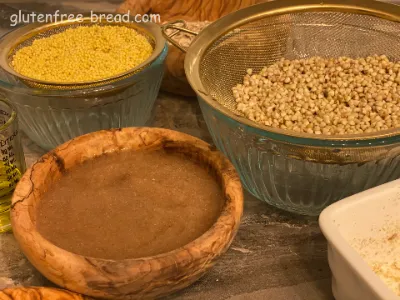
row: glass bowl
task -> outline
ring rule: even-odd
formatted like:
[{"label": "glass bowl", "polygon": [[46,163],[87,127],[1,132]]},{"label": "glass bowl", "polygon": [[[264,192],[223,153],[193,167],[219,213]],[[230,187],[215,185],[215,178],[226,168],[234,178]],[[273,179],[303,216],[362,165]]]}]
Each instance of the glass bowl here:
[{"label": "glass bowl", "polygon": [[32,140],[45,150],[49,150],[77,136],[88,133],[105,129],[136,126],[147,126],[151,121],[154,103],[157,97],[164,71],[164,63],[168,50],[167,44],[161,33],[159,26],[155,24],[147,23],[146,26],[152,26],[157,35],[156,45],[160,45],[162,50],[155,60],[149,65],[126,78],[99,86],[76,89],[62,90],[55,90],[35,88],[29,86],[0,68],[0,93],[11,101],[17,109],[21,128],[28,136]]},{"label": "glass bowl", "polygon": [[[278,208],[300,214],[312,216],[317,216],[326,207],[332,203],[348,196],[393,180],[400,178],[400,140],[399,136],[374,141],[356,142],[351,143],[342,141],[330,142],[307,140],[301,140],[288,136],[275,134],[257,129],[230,118],[211,106],[203,99],[199,97],[200,106],[213,140],[216,145],[230,160],[238,171],[245,188],[256,197]],[[325,151],[325,153],[338,154],[342,152],[343,157],[349,156],[351,152],[358,151],[363,159],[357,162],[332,163],[326,160],[316,161],[309,160],[299,156],[299,150],[312,148],[316,150]],[[376,158],[368,152],[380,152]]]},{"label": "glass bowl", "polygon": [[224,17],[211,24],[196,37],[187,51],[185,61],[185,71],[191,85],[197,94],[204,117],[216,146],[227,155],[239,172],[245,188],[256,197],[278,208],[301,214],[315,216],[331,203],[354,194],[400,177],[400,128],[373,133],[356,135],[338,135],[334,136],[306,134],[260,125],[245,118],[236,112],[232,87],[242,81],[247,68],[252,68],[255,73],[282,58],[293,59],[305,58],[314,56],[329,57],[347,56],[354,57],[385,54],[392,60],[400,61],[399,49],[400,39],[397,33],[400,27],[400,6],[368,0],[356,4],[340,0],[317,1],[313,0],[280,0],[255,5],[238,11]]}]

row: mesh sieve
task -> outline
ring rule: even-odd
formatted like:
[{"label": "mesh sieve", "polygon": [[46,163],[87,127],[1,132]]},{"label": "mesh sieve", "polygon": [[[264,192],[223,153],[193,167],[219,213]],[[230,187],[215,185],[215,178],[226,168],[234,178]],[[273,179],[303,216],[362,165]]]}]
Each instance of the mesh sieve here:
[{"label": "mesh sieve", "polygon": [[[165,45],[165,40],[162,36],[160,28],[158,25],[151,23],[143,23],[139,24],[132,21],[127,22],[119,21],[116,17],[111,21],[103,18],[95,22],[90,16],[84,16],[83,18],[51,23],[35,23],[26,25],[19,28],[4,36],[0,41],[0,67],[13,76],[29,86],[34,88],[64,90],[69,90],[90,88],[115,82],[127,78],[149,66],[161,53]],[[123,73],[108,78],[92,81],[73,83],[67,83],[53,82],[38,80],[20,74],[13,69],[12,64],[13,57],[18,50],[31,45],[35,40],[49,37],[55,34],[61,33],[71,28],[76,28],[82,26],[94,26],[92,25],[103,26],[122,26],[130,28],[145,36],[153,48],[153,53],[148,59],[139,65]]]},{"label": "mesh sieve", "polygon": [[242,80],[247,68],[252,68],[258,73],[262,67],[273,64],[283,57],[289,59],[309,58],[313,56],[332,57],[348,56],[353,57],[363,57],[374,54],[386,54],[391,59],[397,61],[400,57],[400,37],[395,32],[400,30],[400,24],[375,17],[351,13],[329,12],[304,12],[274,16],[244,25],[228,33],[213,43],[203,57],[200,66],[200,78],[205,88],[211,96],[230,109],[234,111],[235,101],[232,95],[231,88]]},{"label": "mesh sieve", "polygon": [[187,51],[185,63],[185,68],[188,79],[195,91],[210,105],[229,117],[247,125],[263,130],[302,138],[334,140],[339,139],[367,139],[399,135],[400,129],[393,129],[379,132],[354,135],[343,135],[329,136],[300,133],[261,125],[244,118],[235,109],[235,102],[231,88],[241,82],[248,68],[258,72],[265,66],[269,66],[282,58],[291,59],[309,58],[313,56],[330,57],[348,56],[355,58],[378,54],[384,54],[394,61],[400,61],[400,7],[390,4],[371,1],[301,1],[280,0],[253,6],[231,14],[211,24],[198,35]]}]

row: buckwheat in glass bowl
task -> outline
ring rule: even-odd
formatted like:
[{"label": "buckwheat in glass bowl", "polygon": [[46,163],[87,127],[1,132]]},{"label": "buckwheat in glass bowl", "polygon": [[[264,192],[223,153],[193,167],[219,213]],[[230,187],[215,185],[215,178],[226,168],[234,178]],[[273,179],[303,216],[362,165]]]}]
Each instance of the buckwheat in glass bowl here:
[{"label": "buckwheat in glass bowl", "polygon": [[[159,26],[152,23],[119,22],[117,17],[114,21],[101,20],[94,24],[87,15],[83,19],[71,20],[56,23],[34,24],[25,25],[1,37],[0,66],[0,92],[12,101],[18,111],[22,130],[35,142],[44,149],[49,150],[77,136],[104,129],[148,125],[151,121],[154,103],[157,97],[164,70],[164,63],[168,49]],[[41,69],[36,72],[32,67],[26,68],[26,57],[38,55],[39,51],[27,48],[39,45],[51,48],[54,58],[52,62],[48,56],[40,58],[48,68],[46,71],[54,71],[58,65],[63,66],[56,60],[60,55],[69,60],[72,66],[70,70],[60,67],[63,74],[51,77]],[[152,50],[141,60],[135,60],[139,52],[133,47],[129,47],[129,43],[137,42],[136,36],[129,35],[129,30],[134,31]],[[98,34],[99,38],[89,45],[78,41],[73,43],[73,30],[80,30],[85,35]],[[122,45],[117,50],[111,42],[118,42],[118,31],[113,35],[114,31],[125,29],[124,36],[120,38]],[[71,41],[69,52],[63,49],[63,40]],[[104,28],[109,29],[109,37],[102,37],[99,33]],[[98,59],[94,63],[102,67],[101,71],[94,69],[92,61]],[[102,76],[89,76],[92,69]],[[19,65],[13,59],[19,53],[25,54],[19,56]],[[80,60],[84,53],[90,54],[85,61]],[[113,61],[122,58],[121,63],[113,66]],[[116,73],[109,71],[110,67],[115,67]],[[97,54],[93,49],[100,49]],[[129,65],[133,60],[136,65]],[[22,49],[30,51],[17,52]],[[79,52],[73,53],[74,48]]]},{"label": "buckwheat in glass bowl", "polygon": [[[226,154],[239,172],[244,185],[251,194],[272,205],[285,210],[306,215],[317,215],[329,204],[350,195],[400,177],[400,128],[396,127],[394,122],[386,127],[379,125],[377,131],[364,129],[362,133],[351,128],[346,133],[345,126],[334,131],[313,127],[310,133],[289,123],[273,127],[268,118],[263,121],[257,113],[248,114],[238,106],[238,101],[246,100],[249,106],[256,106],[255,97],[270,92],[276,87],[273,82],[270,89],[266,89],[257,81],[260,88],[245,98],[241,95],[237,96],[232,88],[242,83],[248,69],[250,74],[255,74],[284,59],[292,61],[319,57],[326,60],[347,57],[353,59],[385,55],[391,62],[399,62],[400,39],[397,33],[400,28],[400,7],[390,4],[373,1],[365,1],[353,4],[348,1],[281,0],[256,5],[240,10],[218,20],[199,33],[187,51],[185,59],[185,70],[190,84],[197,94],[203,114],[214,141],[218,148]],[[265,75],[266,85],[275,77],[279,81],[283,73],[277,70],[268,79]],[[320,94],[339,105],[329,92]],[[352,97],[354,90],[344,91],[345,96],[351,96],[349,101],[358,100]],[[371,100],[375,106],[381,100],[374,94]],[[180,30],[172,24],[163,28]],[[294,99],[288,106],[295,107],[298,101]],[[266,104],[267,109],[272,107],[272,103],[277,97]],[[326,76],[321,83],[329,82],[330,78]],[[311,112],[310,108],[305,108],[304,114]],[[314,116],[324,117],[317,112]]]}]

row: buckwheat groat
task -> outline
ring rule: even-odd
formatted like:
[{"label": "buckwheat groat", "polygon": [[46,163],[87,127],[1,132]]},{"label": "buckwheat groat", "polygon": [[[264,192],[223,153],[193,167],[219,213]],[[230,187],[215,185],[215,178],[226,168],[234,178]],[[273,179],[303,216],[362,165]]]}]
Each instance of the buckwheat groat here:
[{"label": "buckwheat groat", "polygon": [[286,129],[304,133],[333,135],[338,134],[357,134],[367,132],[374,132],[392,128],[400,127],[400,63],[391,62],[386,56],[375,55],[370,57],[353,59],[348,57],[330,58],[313,57],[308,59],[292,60],[283,59],[268,67],[264,67],[257,75],[249,68],[242,83],[235,86],[232,90],[237,103],[235,108],[249,119],[258,123],[272,127]]}]

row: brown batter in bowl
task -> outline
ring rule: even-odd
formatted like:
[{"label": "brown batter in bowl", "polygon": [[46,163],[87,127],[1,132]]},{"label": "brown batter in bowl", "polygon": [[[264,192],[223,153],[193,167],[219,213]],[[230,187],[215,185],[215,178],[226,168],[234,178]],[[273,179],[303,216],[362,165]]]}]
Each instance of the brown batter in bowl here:
[{"label": "brown batter in bowl", "polygon": [[[165,296],[190,285],[204,274],[228,248],[237,232],[243,209],[243,194],[239,176],[230,162],[214,147],[198,139],[179,132],[155,128],[125,128],[96,132],[78,137],[58,147],[41,158],[24,174],[16,188],[12,199],[11,218],[14,235],[27,258],[43,275],[56,284],[72,291],[97,298],[114,299],[152,299]],[[144,218],[146,201],[154,201],[146,207],[166,205],[157,215],[163,217],[162,226],[151,227],[166,230],[167,226],[186,225],[182,232],[174,228],[175,239],[170,238],[170,233],[163,235],[153,231],[153,236],[160,240],[159,248],[146,246],[145,239],[152,242],[151,238],[144,236],[144,228],[129,228],[142,236],[143,240],[135,246],[125,246],[119,241],[114,247],[100,242],[115,239],[110,235],[129,236],[121,230],[125,224],[113,221],[113,216],[120,218],[120,214],[140,218],[150,226],[150,222]],[[90,174],[100,180],[107,174],[114,174],[117,182],[111,183],[107,196],[124,198],[121,203],[126,202],[121,209],[116,208],[116,199],[108,201],[113,208],[107,208],[106,195],[97,203],[88,197],[100,199],[93,189],[98,185],[99,192],[107,190],[104,183],[82,179],[89,174],[81,175],[80,190],[74,191],[75,199],[69,199],[65,196],[53,194],[60,182],[70,176],[69,195],[74,187],[72,174],[80,168],[91,169]],[[132,188],[131,183],[133,179],[144,182],[150,179],[165,185],[163,189],[149,188],[151,183],[135,184],[136,194],[118,191],[113,196],[109,191],[116,190],[115,186]],[[62,235],[62,228],[70,232],[69,238],[86,242],[82,246],[69,244],[63,237],[57,237],[57,241],[42,229],[51,227]],[[46,213],[50,221],[45,228],[40,210],[45,203],[54,205],[53,217]],[[122,174],[112,171],[114,158],[120,160],[118,170],[124,170]],[[182,204],[180,217],[172,211],[177,204]],[[150,193],[158,193],[159,199],[145,200]],[[161,203],[161,198],[170,199],[172,205],[167,209],[168,203]],[[110,224],[101,224],[108,212]],[[145,255],[144,248],[154,250],[153,254]],[[72,218],[72,212],[78,209],[80,213]],[[83,236],[86,227],[92,235]],[[55,203],[59,198],[64,197],[63,203]],[[192,180],[201,182],[195,188]],[[197,217],[196,225],[191,228],[185,228],[194,223]],[[136,201],[137,207],[132,206],[130,201]],[[89,244],[96,245],[97,249],[88,247]],[[154,165],[149,167],[148,161],[152,161]],[[146,191],[142,199],[138,196]],[[221,203],[213,207],[210,203]],[[131,164],[138,165],[136,170]],[[171,240],[177,240],[175,246]],[[113,253],[115,247],[120,249]],[[186,192],[180,194],[179,189]],[[196,197],[199,203],[194,203]]]},{"label": "brown batter in bowl", "polygon": [[215,179],[203,166],[185,156],[168,152],[162,149],[151,151],[125,151],[104,155],[87,161],[73,168],[59,179],[44,195],[38,206],[36,226],[41,235],[62,249],[86,256],[110,259],[123,259],[150,256],[174,250],[187,244],[200,236],[212,226],[220,214],[224,203],[222,191]]}]

